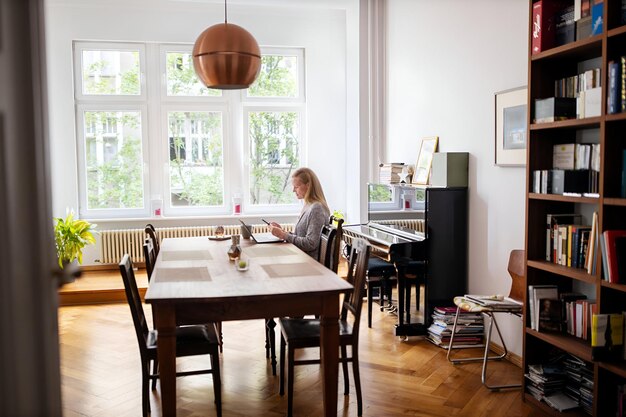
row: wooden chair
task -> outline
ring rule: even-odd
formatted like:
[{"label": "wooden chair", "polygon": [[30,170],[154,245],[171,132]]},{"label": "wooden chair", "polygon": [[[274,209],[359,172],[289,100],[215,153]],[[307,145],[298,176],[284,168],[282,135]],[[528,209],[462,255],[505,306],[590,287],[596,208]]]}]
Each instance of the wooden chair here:
[{"label": "wooden chair", "polygon": [[150,283],[152,273],[154,268],[154,265],[156,261],[156,255],[153,238],[149,237],[145,239],[143,246],[143,250],[148,281]]},{"label": "wooden chair", "polygon": [[[334,217],[331,214],[329,224],[322,226],[320,238],[318,261],[319,262],[337,274],[339,262],[340,247],[343,233],[342,228],[344,220]],[[266,319],[265,326],[266,337],[265,344],[266,358],[271,360],[272,374],[276,376],[275,332],[276,321],[272,318]]]},{"label": "wooden chair", "polygon": [[[348,268],[348,280],[354,287],[352,292],[344,296],[339,320],[340,342],[340,361],[342,365],[344,380],[344,396],[349,394],[348,362],[352,362],[357,398],[357,415],[361,417],[363,408],[359,369],[358,354],[359,325],[365,287],[366,269],[370,251],[369,243],[361,239],[353,239]],[[285,355],[288,348],[288,358],[287,373],[288,416],[292,416],[293,405],[294,365],[301,365],[320,364],[320,359],[300,360],[295,360],[295,351],[298,349],[320,347],[320,320],[303,318],[282,318],[279,320],[281,327],[280,369],[280,378],[279,389],[280,395],[284,395]],[[351,357],[347,355],[347,346],[351,346]]]},{"label": "wooden chair", "polygon": [[[133,269],[133,265],[129,255],[125,254],[119,266],[124,284],[127,299],[133,320],[141,357],[142,375],[142,408],[143,416],[148,417],[150,410],[150,404],[148,388],[150,379],[154,381],[160,376],[156,372],[158,368],[157,355],[157,332],[149,329],[145,316]],[[182,372],[177,372],[176,376],[184,376],[211,373],[213,378],[214,398],[218,417],[221,417],[221,388],[220,369],[218,349],[218,340],[213,326],[201,325],[181,326],[176,328],[176,357],[201,355],[206,354],[210,355],[211,365],[210,369]],[[149,371],[152,363],[152,373]]]},{"label": "wooden chair", "polygon": [[[498,304],[487,305],[483,305],[461,296],[455,297],[454,301],[457,307],[450,340],[448,347],[447,358],[451,363],[456,364],[479,361],[483,362],[481,377],[482,383],[489,389],[495,391],[511,388],[520,388],[522,384],[498,385],[489,385],[486,380],[487,366],[489,360],[500,360],[506,357],[508,351],[504,340],[499,329],[495,313],[507,313],[522,317],[522,304],[524,292],[524,270],[525,250],[512,250],[509,257],[508,268],[507,268],[512,280],[511,288],[508,297],[520,304],[496,305]],[[458,319],[461,311],[475,312],[479,312],[489,317],[489,321],[485,337],[484,352],[483,357],[476,357],[457,359],[452,358],[451,352],[455,349],[461,349],[453,347]],[[494,325],[502,344],[503,353],[500,355],[489,356],[489,346],[491,341],[492,329]]]},{"label": "wooden chair", "polygon": [[[337,272],[340,258],[339,257],[341,242],[343,233],[342,226],[345,220],[336,218],[331,215],[330,220],[330,224],[323,226],[321,231],[320,240],[318,260],[322,264],[336,273]],[[336,221],[336,227],[334,225]]]},{"label": "wooden chair", "polygon": [[160,249],[160,241],[158,235],[155,228],[152,224],[148,223],[145,227],[145,233],[152,239],[154,247],[155,253],[155,259],[157,255],[158,256]]},{"label": "wooden chair", "polygon": [[371,257],[368,262],[366,279],[367,293],[368,327],[372,328],[372,313],[374,298],[374,288],[378,289],[378,301],[381,312],[385,307],[385,296],[387,299],[388,307],[392,307],[392,288],[397,282],[397,272],[394,264],[377,257]]}]

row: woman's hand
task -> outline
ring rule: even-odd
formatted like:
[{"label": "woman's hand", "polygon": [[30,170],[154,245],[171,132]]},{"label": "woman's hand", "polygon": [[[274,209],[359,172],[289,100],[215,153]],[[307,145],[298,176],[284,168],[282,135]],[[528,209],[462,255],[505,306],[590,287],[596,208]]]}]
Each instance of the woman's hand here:
[{"label": "woman's hand", "polygon": [[272,221],[269,225],[270,232],[275,236],[281,239],[285,240],[286,238],[287,232],[283,230],[281,226],[277,223]]}]

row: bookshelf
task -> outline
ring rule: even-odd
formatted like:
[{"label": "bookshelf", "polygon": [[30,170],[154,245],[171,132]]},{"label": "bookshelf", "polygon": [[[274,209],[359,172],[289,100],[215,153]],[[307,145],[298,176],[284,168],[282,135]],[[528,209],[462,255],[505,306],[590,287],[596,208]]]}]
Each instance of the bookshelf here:
[{"label": "bookshelf", "polygon": [[[626,25],[622,24],[622,0],[603,0],[603,29],[600,33],[532,53],[533,19],[538,0],[529,0],[530,25],[529,29],[528,128],[526,186],[526,285],[552,284],[558,286],[560,292],[582,292],[590,299],[594,299],[599,313],[621,313],[626,310],[626,279],[620,285],[603,280],[602,261],[599,247],[595,262],[595,272],[589,274],[586,269],[559,265],[546,260],[546,215],[551,214],[581,213],[584,225],[591,225],[594,211],[598,216],[598,232],[600,239],[604,230],[626,229],[626,199],[621,197],[623,153],[626,148],[626,112],[608,113],[608,67],[610,61],[620,61],[620,57],[626,56]],[[599,361],[593,359],[590,341],[563,333],[532,330],[530,323],[529,298],[528,290],[525,295],[525,326],[523,346],[523,365],[526,374],[529,365],[541,362],[549,351],[558,351],[574,355],[586,362],[593,371],[593,404],[587,412],[582,408],[560,412],[531,395],[528,389],[529,381],[524,381],[524,400],[549,415],[590,416],[617,416],[618,387],[626,384],[626,364],[623,360]],[[600,144],[599,197],[562,195],[533,192],[533,171],[552,169],[554,145],[569,143]],[[541,123],[534,123],[535,100],[555,96],[555,81],[582,73],[581,65],[591,63],[600,67],[601,95],[600,116]],[[541,0],[544,10],[555,10],[568,2],[560,0]]]}]

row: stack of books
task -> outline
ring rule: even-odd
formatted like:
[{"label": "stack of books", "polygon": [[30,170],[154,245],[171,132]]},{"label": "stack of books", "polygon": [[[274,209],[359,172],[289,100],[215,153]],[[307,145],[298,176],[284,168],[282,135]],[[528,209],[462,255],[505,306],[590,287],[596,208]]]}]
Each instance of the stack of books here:
[{"label": "stack of books", "polygon": [[566,374],[561,366],[549,364],[544,365],[540,364],[528,365],[528,373],[524,374],[528,381],[527,388],[528,392],[539,401],[543,400],[545,396],[549,396],[561,392],[565,386]]},{"label": "stack of books", "polygon": [[543,401],[558,411],[562,412],[581,407],[587,414],[592,414],[593,392],[593,369],[582,360],[573,355],[562,353],[548,358],[545,363],[528,365],[528,373],[524,374],[528,382],[526,386],[529,393],[539,401]]},{"label": "stack of books", "polygon": [[[484,329],[483,318],[482,313],[474,313],[461,311],[457,323],[456,333],[454,339],[454,348],[475,347],[482,345]],[[432,323],[428,330],[428,334],[427,339],[434,344],[443,348],[448,349],[449,344],[456,312],[456,307],[435,307],[432,316]]]},{"label": "stack of books", "polygon": [[384,164],[379,164],[379,183],[384,184],[397,184],[401,182],[402,176],[401,178],[402,171],[404,167],[404,163],[388,163]]}]

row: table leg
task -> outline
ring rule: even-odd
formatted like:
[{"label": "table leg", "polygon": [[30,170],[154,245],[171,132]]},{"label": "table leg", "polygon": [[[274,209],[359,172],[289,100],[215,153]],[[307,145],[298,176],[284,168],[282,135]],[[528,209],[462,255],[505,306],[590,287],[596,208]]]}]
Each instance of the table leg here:
[{"label": "table leg", "polygon": [[323,298],[322,309],[320,320],[321,325],[320,342],[321,350],[322,380],[324,411],[324,417],[337,417],[337,411],[338,366],[339,354],[339,328],[338,324],[339,314],[339,295],[328,295]]},{"label": "table leg", "polygon": [[158,331],[157,345],[162,402],[162,411],[164,417],[176,417],[176,352],[175,309],[170,305],[166,305],[152,304],[155,311],[155,326]]}]

